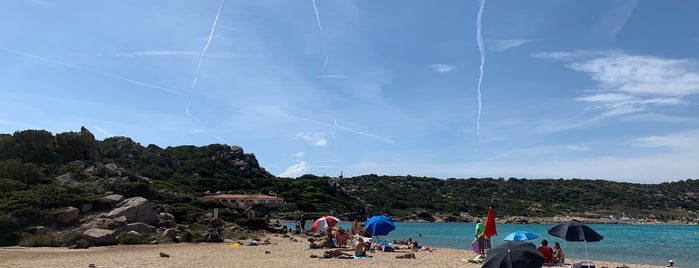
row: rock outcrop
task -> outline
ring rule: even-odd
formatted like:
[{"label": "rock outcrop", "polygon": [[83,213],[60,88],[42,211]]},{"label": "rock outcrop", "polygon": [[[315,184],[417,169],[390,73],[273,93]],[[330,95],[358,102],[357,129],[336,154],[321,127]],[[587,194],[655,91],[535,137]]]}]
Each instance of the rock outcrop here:
[{"label": "rock outcrop", "polygon": [[60,211],[57,215],[56,213],[55,221],[60,224],[69,224],[77,222],[79,218],[79,212],[80,212],[77,208],[73,207],[67,207]]},{"label": "rock outcrop", "polygon": [[141,222],[150,225],[155,225],[158,221],[158,216],[155,212],[150,202],[146,199],[142,197],[132,197],[134,198],[129,198],[119,203],[115,209],[108,213],[107,217],[110,218],[115,219],[120,217],[124,217],[126,223]]},{"label": "rock outcrop", "polygon": [[115,232],[112,230],[97,228],[87,229],[82,235],[82,238],[94,245],[99,246],[110,245],[114,245],[118,243]]}]

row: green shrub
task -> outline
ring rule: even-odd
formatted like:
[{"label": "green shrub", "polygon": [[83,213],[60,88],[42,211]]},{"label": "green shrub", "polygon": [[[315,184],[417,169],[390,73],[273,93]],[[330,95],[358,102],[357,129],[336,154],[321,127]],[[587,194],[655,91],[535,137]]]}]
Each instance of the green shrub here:
[{"label": "green shrub", "polygon": [[122,233],[117,236],[117,241],[121,244],[126,245],[139,244],[143,244],[147,243],[147,239],[143,236],[129,233]]},{"label": "green shrub", "polygon": [[236,222],[239,226],[253,230],[264,230],[268,228],[268,224],[266,219],[262,218],[243,218],[239,219],[236,219]]},{"label": "green shrub", "polygon": [[60,246],[60,244],[53,235],[45,234],[47,235],[28,235],[22,238],[19,243],[19,246],[28,247],[49,247]]},{"label": "green shrub", "polygon": [[[84,240],[82,238],[82,233],[85,231],[81,229],[75,229],[77,230],[65,231],[67,232],[57,233],[55,236],[56,241],[62,246],[66,246],[64,247],[70,246],[75,244],[79,244],[80,240]],[[85,241],[84,242],[89,246],[89,242]]]}]

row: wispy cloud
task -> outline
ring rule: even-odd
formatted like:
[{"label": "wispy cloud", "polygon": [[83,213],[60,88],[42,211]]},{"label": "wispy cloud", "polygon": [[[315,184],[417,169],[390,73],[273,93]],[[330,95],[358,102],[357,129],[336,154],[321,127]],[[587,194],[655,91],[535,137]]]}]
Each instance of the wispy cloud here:
[{"label": "wispy cloud", "polygon": [[684,97],[699,93],[699,66],[695,60],[687,59],[673,59],[643,55],[631,55],[618,51],[578,51],[574,52],[561,52],[539,53],[532,54],[533,57],[569,61],[568,68],[589,74],[593,80],[598,82],[595,89],[590,90],[591,94],[576,99],[576,100],[592,103],[594,108],[601,110],[603,116],[611,116],[631,114],[636,113],[660,106],[673,106],[686,104]]},{"label": "wispy cloud", "polygon": [[576,145],[570,145],[566,146],[567,149],[573,151],[588,151],[590,148],[588,146],[580,145],[574,144]]},{"label": "wispy cloud", "polygon": [[151,50],[149,51],[145,51],[127,52],[108,54],[98,54],[98,56],[115,56],[119,57],[126,56],[124,57],[141,56],[193,56],[202,54],[196,51],[189,51],[167,50]]},{"label": "wispy cloud", "polygon": [[331,128],[334,130],[342,130],[362,136],[364,136],[373,139],[378,140],[385,143],[394,144],[397,142],[386,137],[366,132],[357,130],[340,125],[338,125],[336,121],[332,124],[325,123],[320,121],[308,118],[298,117],[294,117],[302,120],[311,122]]},{"label": "wispy cloud", "polygon": [[310,164],[309,164],[304,161],[301,161],[298,163],[288,167],[285,172],[282,173],[278,175],[278,177],[293,178],[295,178],[305,174],[307,174],[310,169]]},{"label": "wispy cloud", "polygon": [[101,71],[89,69],[76,65],[54,60],[50,59],[40,56],[31,54],[8,49],[4,48],[0,48],[0,50],[12,53],[18,55],[31,58],[48,63],[52,64],[59,65],[82,71],[109,77],[124,81],[138,86],[146,87],[161,90],[180,95],[184,94],[179,90],[138,81],[127,78],[113,74]]},{"label": "wispy cloud", "polygon": [[696,150],[699,146],[699,130],[688,130],[690,131],[679,132],[666,135],[662,136],[651,136],[636,138],[632,140],[632,144],[637,147],[647,147],[664,148],[676,150]]},{"label": "wispy cloud", "polygon": [[456,71],[456,67],[454,65],[448,64],[434,64],[427,66],[431,68],[435,71],[441,73],[447,73],[451,72]]},{"label": "wispy cloud", "polygon": [[530,42],[531,42],[531,40],[521,39],[510,39],[508,40],[503,40],[497,41],[493,49],[493,50],[498,51],[503,51],[512,48],[518,47]]},{"label": "wispy cloud", "polygon": [[315,77],[322,78],[348,78],[347,76],[343,75],[318,75]]},{"label": "wispy cloud", "polygon": [[304,152],[297,152],[293,154],[292,153],[292,157],[297,158],[302,158],[306,155],[305,154]]},{"label": "wispy cloud", "polygon": [[114,137],[116,135],[114,135],[102,127],[97,125],[93,126],[93,127],[97,132],[101,134],[106,138],[110,137]]},{"label": "wispy cloud", "polygon": [[300,139],[308,142],[314,146],[318,146],[318,147],[322,146],[326,146],[328,143],[324,136],[326,135],[323,133],[303,133],[299,132],[301,133],[297,133],[296,137]]},{"label": "wispy cloud", "polygon": [[482,36],[482,16],[486,0],[479,0],[479,10],[477,15],[476,28],[476,40],[479,48],[480,56],[480,64],[479,68],[480,72],[477,88],[478,105],[477,122],[477,136],[480,136],[480,123],[482,107],[481,92],[481,87],[484,74],[485,56],[485,51],[484,44]]},{"label": "wispy cloud", "polygon": [[201,67],[202,60],[213,38],[214,31],[222,9],[225,0],[221,0],[219,7],[212,26],[210,32],[210,34],[205,45],[200,54],[197,66],[196,75],[191,85],[191,88],[194,88],[198,80],[198,77]]}]

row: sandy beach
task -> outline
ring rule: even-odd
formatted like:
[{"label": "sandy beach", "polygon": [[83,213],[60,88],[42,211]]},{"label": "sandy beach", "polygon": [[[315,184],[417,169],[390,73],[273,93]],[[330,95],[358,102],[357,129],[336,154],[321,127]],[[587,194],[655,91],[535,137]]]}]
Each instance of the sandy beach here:
[{"label": "sandy beach", "polygon": [[[372,258],[354,259],[325,259],[311,258],[310,255],[323,255],[324,249],[307,250],[308,242],[302,237],[297,237],[298,243],[279,236],[269,235],[270,241],[274,243],[269,245],[229,247],[226,243],[218,243],[142,245],[125,245],[101,247],[95,247],[87,249],[0,247],[0,267],[89,267],[91,263],[96,267],[255,267],[310,267],[318,265],[337,267],[404,267],[408,264],[412,267],[480,267],[480,264],[467,263],[464,258],[476,256],[472,251],[441,248],[434,249],[432,252],[426,251],[415,252],[415,259],[400,259],[395,257],[409,252],[407,251],[368,253]],[[610,263],[595,261],[596,267],[619,267],[624,264],[629,267],[665,267],[624,263]],[[160,252],[166,253],[170,257],[161,257]]]}]

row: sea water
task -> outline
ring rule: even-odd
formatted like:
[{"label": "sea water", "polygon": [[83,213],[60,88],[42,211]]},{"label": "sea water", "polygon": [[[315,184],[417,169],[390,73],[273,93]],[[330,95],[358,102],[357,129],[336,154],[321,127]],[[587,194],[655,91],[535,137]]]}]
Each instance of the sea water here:
[{"label": "sea water", "polygon": [[[699,267],[699,225],[669,225],[655,224],[641,225],[619,224],[593,224],[587,225],[602,235],[604,239],[598,242],[567,242],[548,234],[546,230],[552,224],[496,224],[498,235],[491,239],[493,246],[503,243],[503,239],[509,234],[516,231],[526,231],[536,234],[538,238],[530,241],[539,246],[542,239],[549,240],[549,246],[553,247],[553,242],[560,242],[568,263],[574,260],[598,260],[619,264],[634,264],[666,265],[671,258],[678,267]],[[475,223],[432,223],[396,222],[397,228],[385,237],[389,242],[411,238],[421,245],[437,248],[472,249],[471,244],[475,235]],[[350,226],[350,222],[342,222],[338,225],[346,229]]]}]

